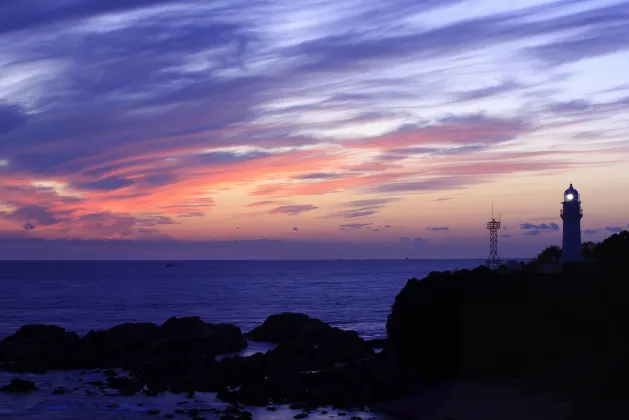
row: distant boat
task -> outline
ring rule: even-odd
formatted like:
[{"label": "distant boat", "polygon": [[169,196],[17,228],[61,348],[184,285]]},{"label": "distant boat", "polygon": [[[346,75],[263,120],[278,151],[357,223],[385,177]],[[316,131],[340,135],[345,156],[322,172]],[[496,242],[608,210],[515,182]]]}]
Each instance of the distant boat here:
[{"label": "distant boat", "polygon": [[167,266],[165,267],[175,267],[178,265],[174,263],[169,263],[165,265]]}]

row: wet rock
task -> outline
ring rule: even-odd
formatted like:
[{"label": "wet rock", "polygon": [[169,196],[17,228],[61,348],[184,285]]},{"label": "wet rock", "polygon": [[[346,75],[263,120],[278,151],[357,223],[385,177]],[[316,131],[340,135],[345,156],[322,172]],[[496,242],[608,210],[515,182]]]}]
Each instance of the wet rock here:
[{"label": "wet rock", "polygon": [[16,378],[17,379],[12,379],[10,383],[2,388],[3,392],[23,393],[30,392],[38,389],[34,382],[29,381]]},{"label": "wet rock", "polygon": [[117,376],[117,374],[114,370],[110,369],[107,369],[102,372],[107,376]]},{"label": "wet rock", "polygon": [[276,411],[277,409],[277,408],[273,406],[271,406],[267,407],[267,410],[270,411]]},{"label": "wet rock", "polygon": [[220,417],[220,420],[235,420],[235,417],[231,415],[224,415]]},{"label": "wet rock", "polygon": [[174,418],[174,415],[172,414],[167,414],[163,417],[170,419]]},{"label": "wet rock", "polygon": [[296,415],[295,414],[294,419],[303,419],[308,417],[309,415],[306,413],[301,413]]},{"label": "wet rock", "polygon": [[120,405],[118,404],[112,403],[114,404],[108,404],[107,407],[110,408],[120,408]]},{"label": "wet rock", "polygon": [[349,419],[352,420],[362,420],[362,418],[358,416],[353,416]]},{"label": "wet rock", "polygon": [[23,326],[14,334],[5,338],[0,344],[0,361],[18,362],[25,368],[44,368],[67,369],[76,367],[76,356],[79,350],[80,339],[75,333],[69,332],[60,326],[35,324]]},{"label": "wet rock", "polygon": [[161,410],[154,409],[147,411],[147,414],[152,415],[156,415],[160,414]]},{"label": "wet rock", "polygon": [[59,388],[55,388],[52,392],[52,394],[57,395],[66,394],[70,392],[65,388],[61,387],[57,387]]}]

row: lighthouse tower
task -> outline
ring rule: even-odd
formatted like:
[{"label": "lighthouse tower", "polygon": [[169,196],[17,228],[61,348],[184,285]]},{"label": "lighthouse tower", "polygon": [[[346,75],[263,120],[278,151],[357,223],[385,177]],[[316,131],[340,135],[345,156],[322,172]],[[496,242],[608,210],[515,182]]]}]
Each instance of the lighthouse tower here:
[{"label": "lighthouse tower", "polygon": [[560,213],[563,223],[563,230],[562,263],[569,262],[577,262],[582,260],[581,245],[581,234],[580,221],[583,216],[583,212],[581,207],[581,203],[578,191],[570,183],[570,187],[564,192],[564,199]]}]

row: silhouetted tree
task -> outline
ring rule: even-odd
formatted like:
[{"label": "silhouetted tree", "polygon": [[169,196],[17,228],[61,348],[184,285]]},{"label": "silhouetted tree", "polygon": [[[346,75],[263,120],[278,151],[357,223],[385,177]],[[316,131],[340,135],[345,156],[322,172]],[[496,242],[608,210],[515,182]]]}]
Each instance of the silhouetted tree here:
[{"label": "silhouetted tree", "polygon": [[556,245],[553,245],[546,248],[541,252],[537,255],[536,259],[541,263],[546,264],[555,264],[559,262],[561,258],[562,254],[562,248]]}]

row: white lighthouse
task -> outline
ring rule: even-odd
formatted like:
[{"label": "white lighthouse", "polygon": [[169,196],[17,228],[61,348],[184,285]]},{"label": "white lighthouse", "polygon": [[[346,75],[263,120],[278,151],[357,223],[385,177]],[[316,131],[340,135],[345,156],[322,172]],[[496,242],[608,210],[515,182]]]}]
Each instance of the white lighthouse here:
[{"label": "white lighthouse", "polygon": [[583,216],[583,212],[581,207],[581,203],[578,191],[570,183],[570,187],[564,192],[564,199],[560,213],[563,223],[563,228],[562,263],[569,262],[575,262],[582,261],[581,244],[581,232],[580,221]]}]

